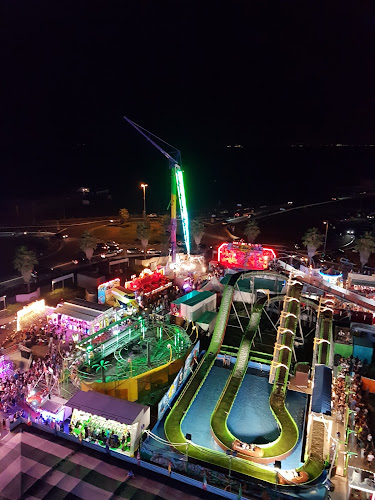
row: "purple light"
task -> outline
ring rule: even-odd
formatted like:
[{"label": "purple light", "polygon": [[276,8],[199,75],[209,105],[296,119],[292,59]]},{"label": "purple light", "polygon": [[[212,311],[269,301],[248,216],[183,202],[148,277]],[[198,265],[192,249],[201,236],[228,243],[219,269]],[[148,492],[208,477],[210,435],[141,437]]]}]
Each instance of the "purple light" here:
[{"label": "purple light", "polygon": [[0,357],[0,378],[4,378],[8,376],[12,373],[13,373],[13,363],[10,359],[9,356],[3,355],[1,356]]}]

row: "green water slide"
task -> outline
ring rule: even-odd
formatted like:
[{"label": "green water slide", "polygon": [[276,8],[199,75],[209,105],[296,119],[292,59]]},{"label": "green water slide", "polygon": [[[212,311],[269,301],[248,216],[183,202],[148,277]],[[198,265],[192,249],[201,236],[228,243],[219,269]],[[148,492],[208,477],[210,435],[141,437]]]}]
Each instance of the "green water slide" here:
[{"label": "green water slide", "polygon": [[190,457],[200,460],[225,468],[230,468],[234,471],[255,477],[255,478],[273,483],[277,482],[276,473],[267,467],[252,463],[246,460],[238,459],[232,462],[228,456],[221,452],[214,451],[186,440],[182,432],[181,427],[182,422],[187,412],[203,384],[215,361],[223,340],[228,321],[234,293],[234,286],[240,274],[232,275],[231,279],[224,289],[222,300],[211,342],[208,350],[201,361],[171,410],[165,422],[165,433],[168,440],[174,448]]},{"label": "green water slide", "polygon": [[211,417],[211,431],[216,441],[225,449],[232,449],[233,442],[236,438],[229,430],[227,426],[227,420],[232,407],[247,370],[249,357],[254,336],[255,336],[259,325],[263,308],[266,298],[263,298],[254,305],[252,314],[242,339],[238,353],[237,360],[231,374],[228,379],[213,413]]},{"label": "green water slide", "polygon": [[[212,450],[196,444],[186,439],[181,430],[181,425],[184,418],[203,384],[215,361],[223,340],[229,316],[234,293],[234,287],[241,273],[232,276],[225,288],[214,332],[208,350],[177,400],[165,421],[165,433],[168,440],[176,450],[191,457],[220,467],[227,468],[263,481],[275,484],[278,480],[276,471],[263,464],[256,464],[248,460],[240,458],[233,460],[222,452]],[[292,430],[294,447],[298,430],[294,421],[285,407],[285,393],[287,374],[279,367],[276,372],[275,382],[270,401],[270,406],[281,427],[281,438],[290,440],[288,435]],[[235,377],[231,376],[242,381],[243,365],[247,366],[252,340],[259,323],[263,307],[263,301],[258,301],[254,308],[253,313],[245,332],[238,355],[239,360],[234,368]],[[308,459],[302,468],[309,474],[310,481],[316,478],[322,473],[322,466],[320,462]],[[288,303],[288,311],[293,314],[294,310],[298,311],[298,299],[292,295],[293,300]],[[295,336],[283,335],[283,342],[288,342],[291,346]],[[288,317],[285,327],[291,330],[297,326]],[[291,287],[292,294],[296,293],[299,297],[301,291],[298,287]],[[232,396],[232,404],[238,390],[233,385]],[[277,453],[277,443],[271,443],[275,450]],[[284,358],[280,358],[280,362],[285,362]]]},{"label": "green water slide", "polygon": [[[227,426],[227,420],[235,399],[247,370],[251,344],[258,328],[265,300],[263,299],[256,303],[248,326],[242,340],[236,364],[229,378],[211,418],[211,429],[216,441],[224,448],[232,449],[233,442],[238,439],[229,430]],[[280,370],[276,372],[275,382],[270,398],[270,406],[282,432],[276,441],[259,447],[263,449],[263,456],[254,461],[265,463],[269,463],[287,455],[292,451],[298,440],[298,429],[293,419],[285,407],[285,391],[288,378],[288,370],[284,369],[284,373]],[[288,288],[286,316],[282,343],[287,347],[280,352],[279,362],[290,368],[291,356],[291,350],[293,346],[294,333],[297,325],[297,316],[299,305],[298,301],[302,288],[298,283]],[[296,300],[288,301],[288,297]],[[280,300],[277,296],[274,300]]]}]

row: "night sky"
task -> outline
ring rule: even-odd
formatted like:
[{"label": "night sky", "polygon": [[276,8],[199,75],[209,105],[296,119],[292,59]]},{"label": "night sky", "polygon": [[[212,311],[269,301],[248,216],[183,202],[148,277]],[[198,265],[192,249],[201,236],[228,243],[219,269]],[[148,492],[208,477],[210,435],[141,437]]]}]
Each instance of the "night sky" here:
[{"label": "night sky", "polygon": [[[37,198],[51,192],[62,193],[79,186],[110,187],[114,197],[131,209],[139,202],[139,181],[149,182],[148,198],[151,209],[165,210],[168,202],[168,165],[165,159],[121,118],[126,115],[181,150],[190,204],[194,208],[235,203],[254,204],[262,200],[313,197],[317,187],[325,194],[356,183],[370,186],[375,177],[374,160],[375,148],[337,148],[322,146],[326,144],[375,144],[375,85],[374,70],[375,36],[375,3],[368,1],[346,2],[233,0],[229,2],[160,1],[141,0],[130,2],[50,2],[8,1],[2,3],[0,21],[1,80],[0,108],[1,196]],[[243,144],[243,149],[226,148],[235,144]]]}]

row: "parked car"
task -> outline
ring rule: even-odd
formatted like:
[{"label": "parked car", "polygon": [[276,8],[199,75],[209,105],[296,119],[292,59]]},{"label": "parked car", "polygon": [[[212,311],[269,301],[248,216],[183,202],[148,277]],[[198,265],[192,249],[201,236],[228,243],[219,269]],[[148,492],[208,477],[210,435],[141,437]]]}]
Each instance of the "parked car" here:
[{"label": "parked car", "polygon": [[127,251],[128,254],[138,254],[143,253],[141,252],[143,251],[138,248],[134,247],[132,248],[128,248]]},{"label": "parked car", "polygon": [[151,213],[146,216],[149,218],[157,218],[157,214],[155,213]]},{"label": "parked car", "polygon": [[84,263],[87,263],[88,261],[89,260],[85,257],[79,257],[81,258],[74,259],[73,258],[72,263],[76,265]]},{"label": "parked car", "polygon": [[157,256],[161,255],[161,251],[153,248],[151,248],[147,250],[147,254],[149,255],[153,255]]}]

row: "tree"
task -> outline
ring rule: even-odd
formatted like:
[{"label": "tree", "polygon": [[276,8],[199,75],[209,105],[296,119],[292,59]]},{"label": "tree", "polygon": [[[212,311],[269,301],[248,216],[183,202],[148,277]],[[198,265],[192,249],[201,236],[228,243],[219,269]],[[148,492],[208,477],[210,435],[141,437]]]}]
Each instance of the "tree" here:
[{"label": "tree", "polygon": [[191,233],[198,248],[204,233],[204,225],[200,219],[192,219],[190,225],[190,227]]},{"label": "tree", "polygon": [[260,230],[258,225],[256,221],[252,220],[250,220],[247,224],[245,228],[244,233],[249,243],[253,243],[260,233]]},{"label": "tree", "polygon": [[96,368],[96,372],[101,371],[101,375],[102,381],[104,384],[106,381],[105,371],[111,366],[111,363],[108,361],[101,360],[99,364],[95,364],[91,367],[94,368]]},{"label": "tree", "polygon": [[171,230],[171,221],[170,214],[164,214],[161,219],[162,221],[162,225],[166,234],[169,234]]},{"label": "tree", "polygon": [[137,232],[137,236],[140,240],[143,248],[145,253],[148,245],[148,240],[149,242],[151,232],[149,223],[146,221],[140,221],[142,222],[138,222],[136,232]]},{"label": "tree", "polygon": [[119,212],[119,216],[120,218],[121,224],[125,224],[128,221],[129,217],[129,213],[127,209],[125,208],[121,208]]},{"label": "tree", "polygon": [[368,261],[370,256],[375,250],[375,240],[373,236],[370,232],[365,232],[357,241],[355,245],[355,249],[358,250],[360,257],[360,261],[363,268]]},{"label": "tree", "polygon": [[93,254],[98,242],[98,239],[88,231],[85,231],[82,235],[80,241],[80,248],[85,254],[87,258],[87,259],[91,260]]},{"label": "tree", "polygon": [[31,250],[28,250],[26,246],[21,246],[16,249],[15,257],[13,263],[16,270],[20,272],[28,288],[28,292],[30,292],[30,282],[32,273],[35,267],[38,263],[35,252]]},{"label": "tree", "polygon": [[303,245],[307,247],[308,256],[310,261],[315,254],[317,249],[322,245],[324,238],[323,234],[319,232],[318,228],[309,228],[306,232],[302,238]]}]

